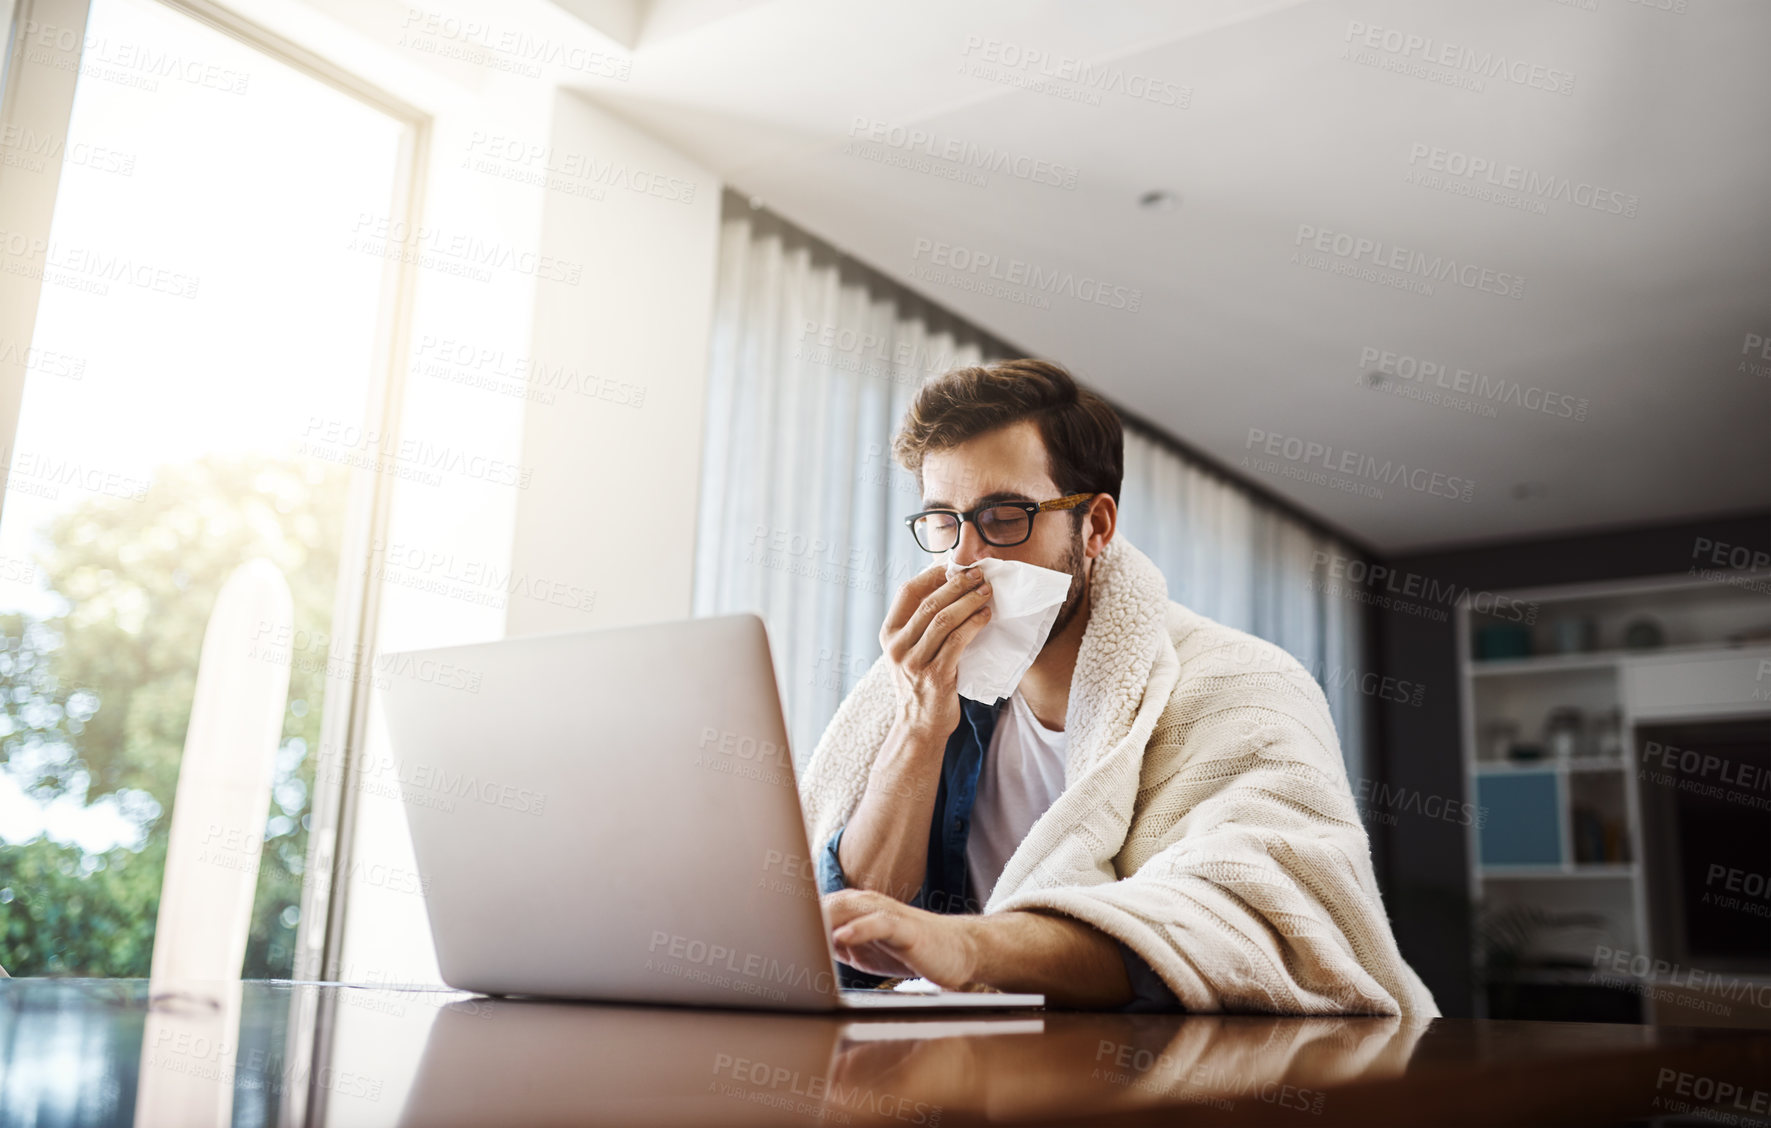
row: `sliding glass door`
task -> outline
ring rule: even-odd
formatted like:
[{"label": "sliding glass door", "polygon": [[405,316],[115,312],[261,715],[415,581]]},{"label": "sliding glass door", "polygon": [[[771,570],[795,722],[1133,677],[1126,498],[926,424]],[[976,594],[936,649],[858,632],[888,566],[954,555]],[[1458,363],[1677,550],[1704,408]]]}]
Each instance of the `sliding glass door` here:
[{"label": "sliding glass door", "polygon": [[58,176],[47,232],[9,231],[0,240],[0,270],[39,287],[34,324],[0,338],[0,376],[22,384],[0,508],[0,943],[12,975],[145,976],[149,970],[170,819],[206,623],[222,584],[241,563],[264,556],[284,574],[295,600],[289,686],[262,835],[218,844],[205,863],[258,869],[244,976],[289,976],[304,913],[325,909],[326,880],[309,889],[311,858],[330,868],[339,799],[315,794],[315,764],[322,747],[348,747],[367,686],[368,548],[386,502],[372,437],[385,435],[398,390],[389,376],[408,267],[362,249],[350,233],[367,217],[401,217],[412,198],[416,118],[353,89],[270,42],[155,0],[92,0],[83,30],[64,17],[71,6],[20,2],[7,69],[9,107],[72,72],[76,77],[63,131],[10,122],[0,134],[0,192],[26,191]]}]

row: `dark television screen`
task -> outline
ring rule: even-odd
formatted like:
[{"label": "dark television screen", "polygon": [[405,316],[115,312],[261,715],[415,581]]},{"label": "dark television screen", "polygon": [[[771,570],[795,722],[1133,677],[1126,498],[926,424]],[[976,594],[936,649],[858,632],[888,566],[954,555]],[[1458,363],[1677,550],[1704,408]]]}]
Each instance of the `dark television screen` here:
[{"label": "dark television screen", "polygon": [[1651,881],[1654,911],[1678,917],[1673,955],[1716,967],[1771,972],[1771,761],[1771,721],[1751,720],[1642,727],[1638,729],[1639,783],[1645,809]]}]

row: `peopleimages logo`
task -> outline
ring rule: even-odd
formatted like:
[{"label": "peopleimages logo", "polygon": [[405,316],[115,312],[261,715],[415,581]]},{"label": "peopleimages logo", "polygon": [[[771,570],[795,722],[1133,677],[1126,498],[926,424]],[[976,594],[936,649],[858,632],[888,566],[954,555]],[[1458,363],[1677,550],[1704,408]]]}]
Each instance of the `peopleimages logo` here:
[{"label": "peopleimages logo", "polygon": [[408,542],[386,542],[377,536],[372,547],[372,572],[381,581],[496,608],[507,607],[509,598],[524,598],[587,613],[595,609],[595,589],[535,576],[488,561],[458,558],[455,554]]},{"label": "peopleimages logo", "polygon": [[943,373],[964,364],[963,356],[950,345],[940,345],[917,339],[903,338],[894,333],[860,332],[848,326],[806,319],[797,339],[801,342],[794,354],[795,358],[865,375],[891,379],[915,388],[925,376]]},{"label": "peopleimages logo", "polygon": [[947,162],[981,172],[996,173],[1029,182],[1074,190],[1079,172],[1076,167],[950,136],[919,126],[904,126],[856,115],[850,126],[851,151],[854,144],[869,144],[908,155]]},{"label": "peopleimages logo", "polygon": [[417,437],[406,437],[391,445],[392,435],[346,421],[311,416],[298,449],[301,454],[344,465],[385,472],[433,486],[443,482],[438,470],[456,473],[470,479],[527,489],[531,485],[532,469],[449,446],[441,446]]},{"label": "peopleimages logo", "polygon": [[28,62],[102,79],[152,92],[158,89],[158,79],[165,78],[226,93],[245,95],[251,76],[151,45],[124,40],[113,44],[107,37],[87,35],[74,28],[25,19],[15,34],[13,53]]},{"label": "peopleimages logo", "polygon": [[[1427,385],[1472,397],[1470,403],[1482,409],[1479,413],[1492,417],[1496,413],[1490,405],[1494,403],[1508,404],[1526,410],[1581,422],[1586,418],[1589,400],[1524,384],[1501,377],[1491,378],[1468,369],[1372,346],[1363,346],[1359,358],[1361,382],[1369,385],[1369,374],[1374,372],[1417,384],[1423,388]],[[1463,406],[1463,401],[1445,396],[1446,406]]]},{"label": "peopleimages logo", "polygon": [[1391,270],[1403,275],[1440,282],[1452,282],[1466,288],[1522,300],[1526,283],[1524,276],[1495,270],[1441,255],[1434,255],[1362,236],[1320,228],[1306,223],[1299,223],[1293,248],[1310,250],[1377,269]]},{"label": "peopleimages logo", "polygon": [[520,138],[475,130],[467,147],[468,160],[463,166],[480,172],[599,200],[607,197],[602,189],[616,188],[670,202],[693,203],[698,188],[695,181],[627,165],[624,161],[566,150]]},{"label": "peopleimages logo", "polygon": [[1640,758],[1641,764],[1657,766],[1660,770],[1639,769],[1638,778],[1644,781],[1672,787],[1694,794],[1771,811],[1771,771],[1746,762],[1726,758],[1713,754],[1646,739]]},{"label": "peopleimages logo", "polygon": [[1037,92],[1049,93],[1090,104],[1100,104],[1102,93],[1112,93],[1161,106],[1184,109],[1191,105],[1192,88],[1112,64],[1096,65],[1083,59],[999,39],[968,35],[961,57],[979,62],[978,70],[961,65],[961,72],[1014,85],[1025,85]]},{"label": "peopleimages logo", "polygon": [[1771,565],[1771,551],[1700,537],[1694,541],[1692,559],[1698,562],[1691,565],[1687,572],[1701,579],[1736,586],[1748,591],[1771,594],[1771,578],[1764,570]]},{"label": "peopleimages logo", "polygon": [[1234,1100],[1252,1098],[1283,1108],[1318,1115],[1322,1112],[1326,1093],[1282,1083],[1260,1075],[1240,1073],[1222,1066],[1190,1059],[1187,1055],[1153,1051],[1142,1046],[1100,1039],[1091,1078],[1132,1087],[1197,1104],[1207,1104],[1220,1111],[1232,1112]]},{"label": "peopleimages logo", "polygon": [[353,225],[347,249],[407,262],[480,281],[491,281],[490,270],[503,269],[521,275],[578,286],[584,270],[583,264],[517,248],[502,241],[488,240],[464,231],[455,231],[430,225],[416,225],[394,218],[361,212]]},{"label": "peopleimages logo", "polygon": [[1532,201],[1553,200],[1596,211],[1636,218],[1640,199],[1635,195],[1581,181],[1537,171],[1419,142],[1410,145],[1409,166],[1424,165],[1426,169],[1497,189],[1518,193]]},{"label": "peopleimages logo", "polygon": [[1350,450],[1340,450],[1330,445],[1250,427],[1245,444],[1245,450],[1253,450],[1297,464],[1319,466],[1326,471],[1393,485],[1399,484],[1417,492],[1467,502],[1471,500],[1475,483],[1469,479],[1444,474],[1390,459],[1381,460]]},{"label": "peopleimages logo", "polygon": [[[1656,1119],[1667,1113],[1689,1115],[1692,1119],[1727,1125],[1762,1124],[1765,1116],[1771,1112],[1771,1091],[1749,1088],[1737,1083],[1662,1066],[1657,1074],[1654,1107],[1665,1111],[1656,1113]],[[1658,1095],[1670,1087],[1678,1097],[1692,1100],[1675,1099]],[[1684,0],[1679,0],[1681,12]]]},{"label": "peopleimages logo", "polygon": [[1572,95],[1576,80],[1573,73],[1507,56],[1498,52],[1456,44],[1350,19],[1344,39],[1347,44],[1381,52],[1409,62],[1437,66],[1485,79],[1503,79],[1512,83],[1564,96]]},{"label": "peopleimages logo", "polygon": [[615,55],[570,46],[549,37],[539,37],[517,28],[502,28],[417,7],[407,7],[398,45],[445,57],[450,57],[530,77],[540,77],[544,65],[625,82],[631,77],[631,61]]},{"label": "peopleimages logo", "polygon": [[39,451],[18,450],[0,447],[0,487],[5,493],[17,495],[27,494],[51,500],[59,499],[63,487],[134,502],[144,501],[153,483],[151,478],[139,478],[133,475],[86,464],[81,461]]},{"label": "peopleimages logo", "polygon": [[[1771,889],[1771,879],[1767,875],[1712,861],[1708,866],[1705,879],[1706,890],[1700,903],[1741,910],[1754,915],[1771,917],[1771,903],[1764,900]],[[1722,892],[1713,891],[1713,886],[1722,886]],[[1724,892],[1735,896],[1724,897]]]},{"label": "peopleimages logo", "polygon": [[1443,581],[1417,573],[1317,549],[1312,555],[1311,584],[1339,588],[1342,580],[1351,585],[1351,591],[1366,595],[1377,591],[1450,607],[1465,606],[1481,615],[1529,625],[1536,623],[1539,606],[1536,602],[1525,602],[1485,590],[1479,590],[1451,581]]},{"label": "peopleimages logo", "polygon": [[1048,268],[1022,260],[920,237],[914,240],[912,259],[919,264],[928,263],[965,276],[976,276],[1038,296],[1057,295],[1135,313],[1141,308],[1141,289],[1115,285],[1069,270]]},{"label": "peopleimages logo", "polygon": [[[763,981],[828,994],[836,988],[829,970],[803,966],[754,953],[744,953],[727,946],[681,935],[653,930],[647,952],[657,957],[718,972],[725,972]],[[737,984],[721,984],[740,989]]]},{"label": "peopleimages logo", "polygon": [[109,284],[116,283],[184,299],[197,298],[201,278],[176,272],[120,254],[43,238],[30,237],[18,232],[0,231],[0,271],[103,296],[109,294]]},{"label": "peopleimages logo", "polygon": [[942,1107],[845,1083],[839,1078],[822,1075],[807,1075],[798,1069],[720,1052],[715,1055],[712,1080],[708,1091],[779,1111],[793,1113],[828,1123],[848,1124],[852,1119],[851,1112],[933,1128],[939,1128]]},{"label": "peopleimages logo", "polygon": [[[1687,968],[1677,963],[1626,950],[1617,950],[1599,944],[1594,951],[1592,966],[1598,970],[1588,981],[1607,982],[1603,975],[1628,976],[1647,985],[1721,996],[1731,1002],[1740,1002],[1763,1009],[1771,1008],[1771,984],[1760,981],[1749,975],[1723,974],[1695,967]],[[1712,1012],[1727,1014],[1729,1009],[1712,1007]]]},{"label": "peopleimages logo", "polygon": [[1487,808],[1404,787],[1362,778],[1357,786],[1357,798],[1362,810],[1379,822],[1389,825],[1397,825],[1396,812],[1416,814],[1430,820],[1441,820],[1467,827],[1484,828],[1487,821]]},{"label": "peopleimages logo", "polygon": [[137,158],[134,154],[79,140],[69,143],[59,135],[47,132],[40,134],[29,128],[8,123],[0,125],[0,150],[5,150],[0,162],[5,167],[18,167],[34,172],[42,172],[51,166],[64,164],[127,176],[132,176]]},{"label": "peopleimages logo", "polygon": [[11,338],[0,337],[0,365],[20,367],[24,369],[71,380],[82,380],[88,361],[83,357],[35,347],[28,344],[22,346]]}]

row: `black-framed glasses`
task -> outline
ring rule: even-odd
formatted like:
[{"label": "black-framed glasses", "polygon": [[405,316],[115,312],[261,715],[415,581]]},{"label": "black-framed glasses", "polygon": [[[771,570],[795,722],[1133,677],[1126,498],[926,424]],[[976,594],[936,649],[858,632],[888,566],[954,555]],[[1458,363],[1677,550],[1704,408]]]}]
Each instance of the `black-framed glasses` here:
[{"label": "black-framed glasses", "polygon": [[963,523],[971,520],[985,543],[999,547],[1019,545],[1030,537],[1034,518],[1038,513],[1049,510],[1069,510],[1093,498],[1094,492],[1072,494],[1045,502],[990,502],[966,511],[947,509],[931,509],[907,516],[905,520],[920,548],[931,553],[947,552],[957,545]]}]

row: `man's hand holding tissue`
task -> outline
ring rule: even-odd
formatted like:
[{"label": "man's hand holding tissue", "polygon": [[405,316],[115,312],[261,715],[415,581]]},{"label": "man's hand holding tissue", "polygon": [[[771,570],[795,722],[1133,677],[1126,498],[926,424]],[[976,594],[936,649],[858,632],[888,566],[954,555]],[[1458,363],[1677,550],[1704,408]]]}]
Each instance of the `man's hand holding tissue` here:
[{"label": "man's hand holding tissue", "polygon": [[903,977],[920,976],[953,991],[987,986],[1006,991],[1044,993],[1050,1004],[1084,1009],[1122,1006],[1131,996],[1131,987],[1114,940],[1091,927],[1065,917],[1037,912],[1006,912],[987,915],[930,913],[877,892],[851,889],[828,894],[821,900],[838,960],[871,974]]},{"label": "man's hand holding tissue", "polygon": [[935,564],[901,587],[879,635],[882,648],[894,667],[901,717],[912,735],[932,737],[944,742],[960,720],[957,686],[960,654],[990,621],[992,589],[980,569],[947,578],[943,565]]},{"label": "man's hand holding tissue", "polygon": [[899,706],[895,721],[874,763],[867,788],[838,845],[839,860],[853,889],[880,891],[903,902],[916,895],[927,867],[927,840],[946,742],[962,716],[957,688],[959,655],[990,620],[990,586],[977,568],[947,579],[943,565],[936,564],[914,577],[899,590],[880,632],[881,646],[894,668]]}]

